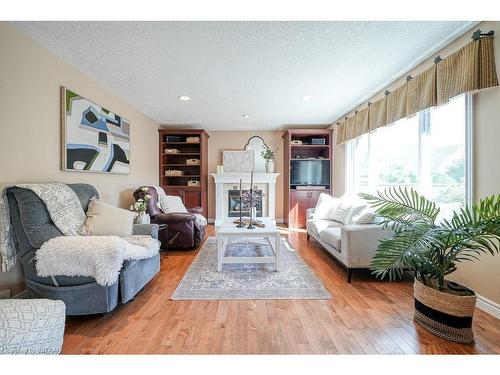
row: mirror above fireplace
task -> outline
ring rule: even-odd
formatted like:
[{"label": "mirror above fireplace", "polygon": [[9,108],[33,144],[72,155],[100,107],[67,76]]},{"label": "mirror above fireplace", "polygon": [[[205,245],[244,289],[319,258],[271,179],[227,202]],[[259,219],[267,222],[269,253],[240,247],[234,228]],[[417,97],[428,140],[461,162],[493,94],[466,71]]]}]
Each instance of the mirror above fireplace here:
[{"label": "mirror above fireplace", "polygon": [[261,155],[262,151],[267,149],[268,147],[262,137],[256,135],[251,137],[250,137],[247,143],[244,148],[246,150],[253,150],[255,155],[254,156],[254,172],[261,173],[266,173],[265,160]]}]

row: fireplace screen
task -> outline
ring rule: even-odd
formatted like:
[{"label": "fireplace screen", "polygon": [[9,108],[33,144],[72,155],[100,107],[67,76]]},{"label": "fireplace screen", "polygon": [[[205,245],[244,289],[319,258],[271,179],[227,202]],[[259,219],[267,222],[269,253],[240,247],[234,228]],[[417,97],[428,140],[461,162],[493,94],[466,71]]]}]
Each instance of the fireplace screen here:
[{"label": "fireplace screen", "polygon": [[[240,194],[239,190],[228,190],[228,217],[239,217],[240,211],[239,213],[240,207],[240,198],[239,194]],[[263,217],[262,210],[262,204],[260,201],[256,206],[257,217]],[[248,209],[242,208],[242,216],[250,216],[250,213]],[[262,197],[262,190],[255,190],[254,192],[258,195]],[[262,199],[259,200],[262,201]],[[247,191],[249,190],[244,190]]]}]

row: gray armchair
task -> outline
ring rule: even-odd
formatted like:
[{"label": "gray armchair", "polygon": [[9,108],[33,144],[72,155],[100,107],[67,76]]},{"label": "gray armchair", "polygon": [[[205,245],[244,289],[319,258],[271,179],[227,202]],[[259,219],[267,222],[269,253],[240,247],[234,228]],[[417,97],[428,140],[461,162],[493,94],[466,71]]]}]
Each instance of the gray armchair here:
[{"label": "gray armchair", "polygon": [[[66,304],[66,315],[84,315],[110,312],[120,303],[125,303],[129,301],[158,273],[160,266],[160,259],[158,255],[149,259],[125,261],[117,283],[107,287],[99,285],[93,277],[69,276],[41,277],[37,275],[34,258],[36,251],[46,241],[62,234],[53,223],[44,203],[30,190],[12,186],[7,192],[12,224],[15,231],[18,243],[17,250],[18,260],[21,264],[24,272],[26,287],[30,298],[44,298],[56,300],[61,300]],[[98,193],[93,186],[86,184],[69,184],[80,200],[85,211],[91,198],[98,197]],[[158,226],[153,224],[147,225],[134,225],[134,234],[149,234],[156,239],[158,235]]]}]

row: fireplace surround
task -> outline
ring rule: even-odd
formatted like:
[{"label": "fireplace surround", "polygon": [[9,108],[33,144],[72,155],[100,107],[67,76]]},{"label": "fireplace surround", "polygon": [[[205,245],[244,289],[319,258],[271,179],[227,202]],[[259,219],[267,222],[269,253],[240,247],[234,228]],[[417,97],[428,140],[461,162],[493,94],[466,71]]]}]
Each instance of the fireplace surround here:
[{"label": "fireplace surround", "polygon": [[[213,173],[210,175],[214,178],[215,186],[215,225],[220,226],[224,220],[231,219],[235,219],[239,214],[235,216],[229,215],[230,207],[229,198],[230,194],[235,195],[234,190],[239,197],[239,185],[242,178],[243,190],[250,190],[250,173]],[[261,213],[257,217],[268,218],[274,221],[276,217],[275,208],[276,192],[275,194],[276,180],[280,173],[254,173],[253,178],[253,189],[264,194],[262,201]],[[243,215],[248,216],[248,211],[247,213]]]}]

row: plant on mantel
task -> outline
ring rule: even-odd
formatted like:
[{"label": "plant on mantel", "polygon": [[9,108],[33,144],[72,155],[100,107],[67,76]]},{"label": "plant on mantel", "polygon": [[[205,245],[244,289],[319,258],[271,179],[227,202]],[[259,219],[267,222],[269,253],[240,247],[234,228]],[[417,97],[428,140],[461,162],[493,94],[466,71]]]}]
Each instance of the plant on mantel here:
[{"label": "plant on mantel", "polygon": [[473,335],[471,328],[467,323],[472,320],[476,297],[474,292],[453,282],[446,280],[446,276],[454,272],[460,262],[477,260],[479,255],[487,253],[494,255],[500,253],[500,194],[481,199],[477,204],[455,211],[450,219],[436,220],[440,211],[436,204],[410,188],[395,187],[377,192],[377,195],[359,194],[376,209],[376,213],[382,218],[384,226],[393,229],[393,235],[380,241],[370,266],[376,276],[382,278],[387,276],[392,280],[401,277],[404,269],[413,270],[415,274],[416,321],[432,332],[448,339],[460,342],[471,342]]},{"label": "plant on mantel", "polygon": [[266,170],[269,174],[274,172],[274,163],[275,155],[278,150],[278,146],[273,150],[268,147],[267,147],[261,151],[261,157],[265,160]]}]

